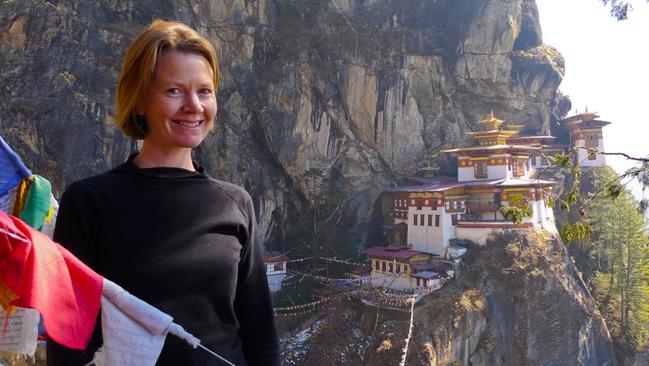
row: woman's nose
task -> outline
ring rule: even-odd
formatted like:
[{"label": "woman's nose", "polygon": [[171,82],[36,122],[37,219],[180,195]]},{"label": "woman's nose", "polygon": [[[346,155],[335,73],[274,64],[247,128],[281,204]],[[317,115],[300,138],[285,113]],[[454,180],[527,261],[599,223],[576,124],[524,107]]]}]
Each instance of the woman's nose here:
[{"label": "woman's nose", "polygon": [[202,112],[204,109],[198,94],[194,93],[188,93],[185,98],[185,102],[183,106],[184,109],[188,112]]}]

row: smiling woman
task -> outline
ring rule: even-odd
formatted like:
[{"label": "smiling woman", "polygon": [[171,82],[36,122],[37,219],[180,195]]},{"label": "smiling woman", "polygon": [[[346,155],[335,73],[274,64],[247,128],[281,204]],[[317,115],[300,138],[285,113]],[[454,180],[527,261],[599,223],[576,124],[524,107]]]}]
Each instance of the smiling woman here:
[{"label": "smiling woman", "polygon": [[[251,198],[242,188],[211,178],[191,158],[191,151],[203,141],[212,128],[217,109],[216,94],[219,74],[213,47],[192,29],[181,23],[157,20],[150,25],[134,41],[127,52],[117,88],[116,105],[116,120],[127,136],[144,140],[140,151],[114,170],[70,184],[62,196],[54,238],[97,272],[120,285],[127,291],[170,315],[189,332],[201,339],[202,344],[237,365],[279,365],[279,350],[270,297]],[[176,337],[168,337],[156,365],[221,365],[221,361],[200,350],[195,350]],[[101,325],[98,321],[91,343],[82,351],[70,350],[50,340],[48,344],[48,365],[86,365],[101,344]]]},{"label": "smiling woman", "polygon": [[141,151],[135,159],[135,163],[142,168],[162,165],[173,165],[190,170],[192,169],[191,156],[191,149],[199,145],[208,134],[213,125],[217,107],[214,89],[212,71],[208,62],[202,55],[173,50],[168,50],[161,53],[158,60],[152,82],[143,98],[136,106],[136,115],[146,123],[146,133]]}]

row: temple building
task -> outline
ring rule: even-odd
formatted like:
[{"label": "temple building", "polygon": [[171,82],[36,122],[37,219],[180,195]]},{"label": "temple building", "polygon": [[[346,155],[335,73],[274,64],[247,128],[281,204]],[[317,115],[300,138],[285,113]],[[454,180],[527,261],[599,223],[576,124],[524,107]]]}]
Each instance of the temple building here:
[{"label": "temple building", "polygon": [[576,162],[585,167],[602,167],[606,165],[605,156],[601,153],[604,149],[602,128],[612,122],[603,121],[598,119],[600,116],[595,113],[590,112],[587,112],[571,116],[560,121],[563,126],[568,129],[570,138],[570,147],[574,150]]},{"label": "temple building", "polygon": [[[456,240],[468,240],[483,246],[487,240],[505,229],[524,230],[536,230],[548,225],[554,225],[554,216],[551,208],[546,206],[546,197],[556,182],[535,178],[536,169],[549,164],[544,158],[544,142],[553,140],[553,136],[517,136],[521,126],[509,124],[505,129],[502,121],[490,114],[480,122],[484,127],[484,131],[470,133],[475,141],[473,146],[446,150],[442,152],[458,159],[457,178],[436,177],[434,168],[429,166],[421,170],[420,176],[405,178],[404,184],[385,192],[384,210],[386,221],[384,233],[389,245],[368,248],[362,251],[372,259],[371,284],[399,289],[438,286],[437,280],[444,277],[443,271],[439,272],[441,262],[463,255],[466,249],[453,244]],[[511,205],[530,208],[531,215],[516,224],[504,217],[501,208]]]},{"label": "temple building", "polygon": [[287,262],[289,261],[289,257],[281,253],[275,252],[263,247],[262,252],[263,261],[266,267],[266,272],[269,288],[272,293],[277,292],[281,290],[283,281],[287,276]]}]

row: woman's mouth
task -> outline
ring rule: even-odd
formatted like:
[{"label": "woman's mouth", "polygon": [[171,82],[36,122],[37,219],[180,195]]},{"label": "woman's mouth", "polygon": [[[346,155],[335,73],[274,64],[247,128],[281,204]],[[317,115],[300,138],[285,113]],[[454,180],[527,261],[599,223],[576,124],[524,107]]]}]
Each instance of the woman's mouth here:
[{"label": "woman's mouth", "polygon": [[197,127],[203,122],[202,120],[196,121],[176,120],[172,120],[172,122],[173,122],[180,125],[184,127],[193,128]]}]

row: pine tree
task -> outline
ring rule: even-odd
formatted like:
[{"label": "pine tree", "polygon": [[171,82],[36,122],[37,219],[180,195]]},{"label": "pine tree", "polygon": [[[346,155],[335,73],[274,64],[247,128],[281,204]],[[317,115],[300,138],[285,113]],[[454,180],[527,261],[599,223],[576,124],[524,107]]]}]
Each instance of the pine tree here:
[{"label": "pine tree", "polygon": [[[617,197],[603,196],[592,202],[588,222],[592,231],[592,267],[601,272],[597,274],[591,284],[595,286],[595,294],[603,308],[603,312],[609,315],[609,323],[614,322],[612,329],[622,346],[632,348],[644,340],[649,333],[647,326],[649,322],[649,240],[647,233],[647,224],[636,202],[630,192],[622,191]],[[604,169],[596,172],[593,182],[593,190],[600,190],[610,179],[611,172]]]}]

